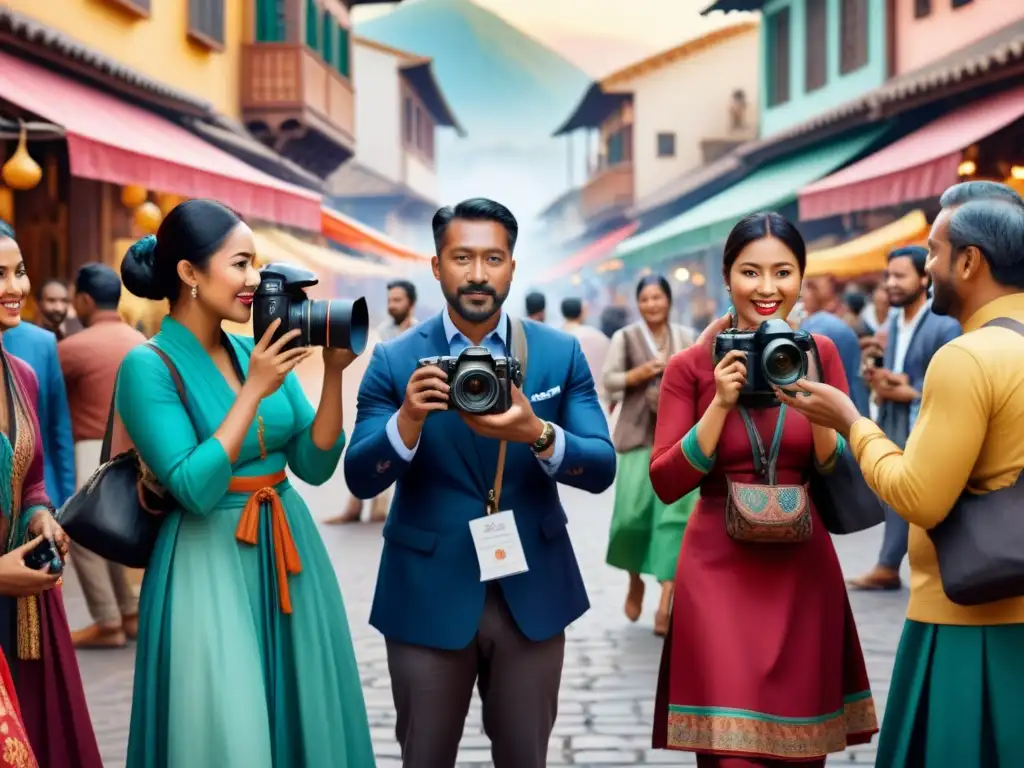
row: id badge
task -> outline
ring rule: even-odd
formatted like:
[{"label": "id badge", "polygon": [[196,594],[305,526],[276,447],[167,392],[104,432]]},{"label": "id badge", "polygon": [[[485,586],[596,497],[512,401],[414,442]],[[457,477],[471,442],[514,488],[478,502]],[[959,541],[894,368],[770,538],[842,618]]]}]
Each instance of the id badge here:
[{"label": "id badge", "polygon": [[509,510],[472,520],[469,525],[479,562],[482,583],[529,571],[528,566],[518,531],[513,511]]}]

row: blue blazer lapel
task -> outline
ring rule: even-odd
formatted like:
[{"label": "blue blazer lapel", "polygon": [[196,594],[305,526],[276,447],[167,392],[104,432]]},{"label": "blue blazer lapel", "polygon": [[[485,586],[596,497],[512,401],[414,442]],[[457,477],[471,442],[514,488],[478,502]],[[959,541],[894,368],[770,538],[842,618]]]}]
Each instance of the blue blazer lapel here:
[{"label": "blue blazer lapel", "polygon": [[[483,442],[468,427],[457,413],[449,411],[431,414],[430,418],[442,421],[445,440],[453,447],[453,456],[458,458],[466,474],[481,492],[482,506],[486,501],[486,494],[490,487],[489,482],[490,475],[485,472],[478,448]],[[445,334],[443,322],[440,313],[419,326],[419,332],[423,340],[424,353],[419,357],[440,356],[450,355],[450,346]]]}]

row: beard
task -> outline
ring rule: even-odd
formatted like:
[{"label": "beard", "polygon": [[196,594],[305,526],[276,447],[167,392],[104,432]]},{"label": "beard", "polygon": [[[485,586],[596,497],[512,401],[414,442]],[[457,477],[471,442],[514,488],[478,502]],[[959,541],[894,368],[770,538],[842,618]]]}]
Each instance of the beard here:
[{"label": "beard", "polygon": [[[470,285],[461,286],[452,292],[442,286],[442,292],[448,304],[461,318],[470,323],[483,323],[499,312],[508,295],[511,285],[502,294],[489,285]],[[490,298],[479,305],[473,304],[466,296],[469,292],[484,294]]]},{"label": "beard", "polygon": [[400,325],[406,321],[410,313],[409,308],[404,310],[388,310],[389,314],[392,318],[396,325]]},{"label": "beard", "polygon": [[947,316],[955,316],[956,314],[958,301],[956,293],[951,282],[932,278],[932,296],[931,311],[938,315]]},{"label": "beard", "polygon": [[910,294],[902,294],[894,296],[889,296],[890,305],[899,308],[908,306],[918,300],[921,295],[927,291],[927,288],[920,288],[920,289]]}]

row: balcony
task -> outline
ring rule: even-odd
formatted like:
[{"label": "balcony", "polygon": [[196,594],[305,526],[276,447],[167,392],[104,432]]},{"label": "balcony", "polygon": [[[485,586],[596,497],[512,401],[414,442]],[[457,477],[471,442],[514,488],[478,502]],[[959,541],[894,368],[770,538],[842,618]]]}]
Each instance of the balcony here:
[{"label": "balcony", "polygon": [[354,154],[355,138],[354,93],[351,82],[303,45],[284,43],[253,43],[244,47],[241,93],[244,120],[251,131],[266,144],[323,179]]},{"label": "balcony", "polygon": [[588,223],[631,207],[634,201],[634,171],[632,162],[624,162],[597,170],[580,190],[580,209],[583,217]]}]

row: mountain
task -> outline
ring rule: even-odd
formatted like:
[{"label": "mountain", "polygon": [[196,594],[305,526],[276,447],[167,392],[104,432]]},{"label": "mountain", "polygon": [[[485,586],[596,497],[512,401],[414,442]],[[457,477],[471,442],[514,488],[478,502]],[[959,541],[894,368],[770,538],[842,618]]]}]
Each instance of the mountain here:
[{"label": "mountain", "polygon": [[585,72],[544,45],[491,12],[467,0],[407,0],[389,13],[357,25],[357,34],[383,44],[433,58],[435,72],[448,101],[472,142],[532,144],[549,136],[570,113],[589,85],[590,79]]}]

